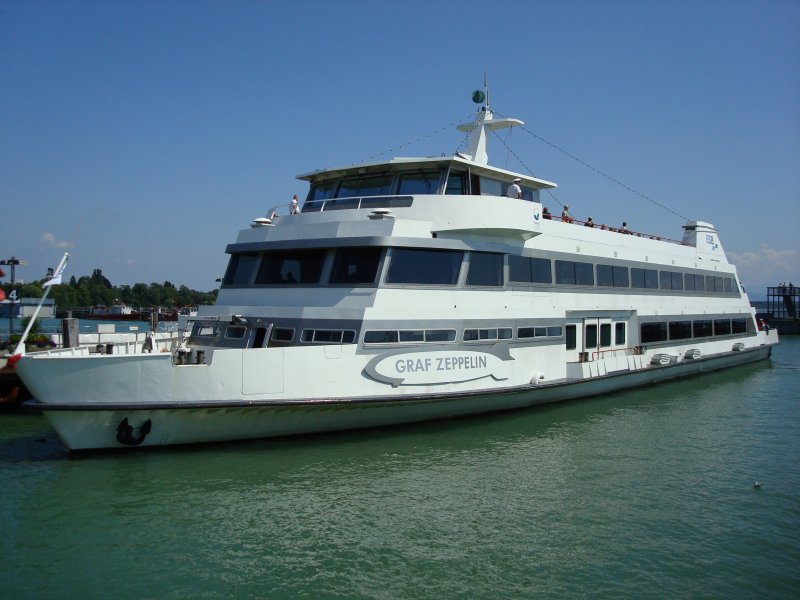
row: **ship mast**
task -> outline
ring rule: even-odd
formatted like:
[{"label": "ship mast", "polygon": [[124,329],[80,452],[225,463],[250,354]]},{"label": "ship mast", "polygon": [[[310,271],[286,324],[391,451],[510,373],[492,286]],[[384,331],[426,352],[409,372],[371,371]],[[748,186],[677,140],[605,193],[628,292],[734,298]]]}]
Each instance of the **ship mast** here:
[{"label": "ship mast", "polygon": [[484,83],[484,91],[478,90],[474,91],[472,95],[473,102],[483,105],[478,109],[475,122],[462,124],[457,127],[458,130],[468,133],[467,149],[465,153],[469,159],[478,164],[488,164],[487,139],[489,132],[524,124],[521,120],[511,118],[495,119],[489,105],[489,94],[488,85],[485,76]]}]

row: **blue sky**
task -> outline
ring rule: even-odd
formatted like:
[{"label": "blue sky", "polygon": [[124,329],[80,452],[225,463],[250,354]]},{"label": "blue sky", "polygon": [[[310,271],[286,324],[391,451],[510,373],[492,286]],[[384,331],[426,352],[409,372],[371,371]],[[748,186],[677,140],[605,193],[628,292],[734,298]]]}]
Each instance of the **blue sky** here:
[{"label": "blue sky", "polygon": [[[497,113],[525,120],[525,128],[683,216],[713,222],[752,297],[762,296],[764,286],[800,277],[800,1],[561,1],[555,2],[387,1],[71,1],[1,0],[0,17],[0,259],[15,255],[28,261],[17,278],[37,279],[69,248],[72,257],[66,274],[84,275],[99,267],[115,285],[168,280],[206,291],[214,288],[228,261],[223,249],[253,218],[307,190],[294,176],[314,169],[398,156],[452,154],[464,139],[454,127],[474,114],[470,96],[488,72],[492,107]],[[682,219],[605,179],[524,131],[515,128],[506,141],[523,164],[501,144],[489,142],[492,163],[559,183],[549,208],[568,202],[574,215],[674,238],[680,237]]]}]

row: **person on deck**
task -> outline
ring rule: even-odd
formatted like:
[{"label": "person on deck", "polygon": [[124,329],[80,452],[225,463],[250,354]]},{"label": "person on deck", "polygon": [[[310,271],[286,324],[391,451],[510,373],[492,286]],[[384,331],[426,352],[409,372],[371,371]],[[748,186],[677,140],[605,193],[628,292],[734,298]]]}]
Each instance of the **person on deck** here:
[{"label": "person on deck", "polygon": [[295,194],[292,199],[291,204],[290,214],[292,215],[299,214],[299,203],[298,196]]},{"label": "person on deck", "polygon": [[545,206],[543,210],[543,218],[547,220],[552,220],[552,216],[548,208],[548,207]]},{"label": "person on deck", "polygon": [[573,223],[573,220],[574,221],[569,212],[569,205],[565,204],[563,209],[562,212],[561,218],[562,222],[569,223]]},{"label": "person on deck", "polygon": [[589,216],[584,224],[584,226],[594,228],[595,226],[591,216]]},{"label": "person on deck", "polygon": [[619,230],[619,233],[628,234],[630,234],[631,233],[629,229],[627,227],[627,223],[623,221],[622,226]]},{"label": "person on deck", "polygon": [[522,197],[522,192],[521,188],[519,184],[521,182],[521,178],[515,178],[512,183],[508,188],[506,196],[510,198],[521,199]]}]

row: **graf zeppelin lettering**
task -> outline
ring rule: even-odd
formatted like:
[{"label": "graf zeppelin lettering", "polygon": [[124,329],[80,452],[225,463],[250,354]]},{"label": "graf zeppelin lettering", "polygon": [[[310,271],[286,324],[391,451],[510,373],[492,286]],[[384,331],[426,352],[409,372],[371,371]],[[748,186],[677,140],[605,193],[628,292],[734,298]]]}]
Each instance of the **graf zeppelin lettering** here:
[{"label": "graf zeppelin lettering", "polygon": [[396,361],[395,368],[398,373],[406,373],[425,372],[434,370],[439,371],[447,371],[467,369],[482,369],[487,367],[487,356],[482,356],[466,355],[468,356],[441,357],[409,359],[411,358],[400,359]]}]

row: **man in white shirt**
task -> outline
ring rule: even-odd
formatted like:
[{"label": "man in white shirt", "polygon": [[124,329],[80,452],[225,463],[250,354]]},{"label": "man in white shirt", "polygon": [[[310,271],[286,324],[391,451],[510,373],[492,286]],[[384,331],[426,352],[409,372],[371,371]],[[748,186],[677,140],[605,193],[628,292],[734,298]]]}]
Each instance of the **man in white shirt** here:
[{"label": "man in white shirt", "polygon": [[512,185],[509,186],[507,192],[507,197],[511,198],[520,199],[522,198],[522,191],[519,182],[522,180],[519,178],[514,178]]}]

